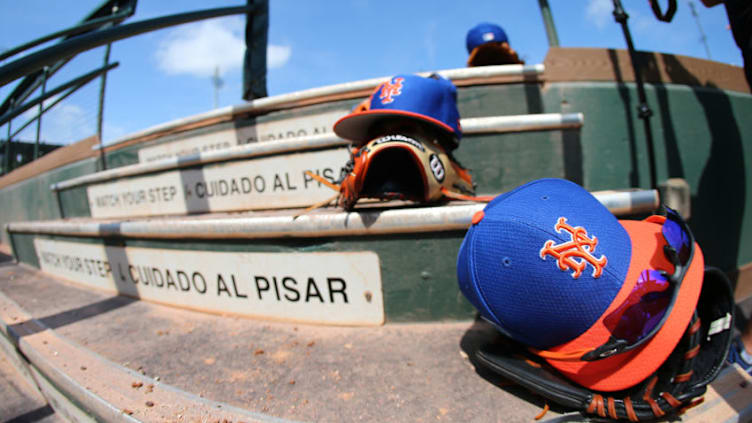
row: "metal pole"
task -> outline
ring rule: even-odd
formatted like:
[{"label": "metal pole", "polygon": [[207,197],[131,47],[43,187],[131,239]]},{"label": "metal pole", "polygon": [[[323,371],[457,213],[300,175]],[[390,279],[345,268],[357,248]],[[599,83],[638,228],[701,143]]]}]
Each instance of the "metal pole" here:
[{"label": "metal pole", "polygon": [[697,14],[694,3],[691,1],[689,1],[689,5],[693,16],[696,22],[699,31],[701,36],[700,40],[704,46],[708,59],[712,61],[711,53],[707,42],[707,38],[701,25],[698,14]]},{"label": "metal pole", "polygon": [[[43,101],[39,103],[37,123],[36,139],[35,144],[33,158],[35,161],[38,157],[39,153],[39,145],[41,129],[42,115],[44,111],[43,106]],[[48,67],[44,67],[42,78],[41,94],[42,98],[44,96],[46,89],[46,84]]]},{"label": "metal pole", "polygon": [[539,0],[539,4],[550,47],[558,47],[559,43],[558,36],[555,27],[552,14],[550,8],[548,4],[548,0]]},{"label": "metal pole", "polygon": [[643,120],[648,152],[650,179],[650,187],[654,189],[657,187],[656,176],[656,169],[654,147],[650,122],[652,111],[647,103],[645,90],[643,82],[638,59],[627,23],[629,17],[622,7],[620,0],[613,0],[614,8],[613,14],[616,21],[621,25],[627,45],[636,82],[639,104],[637,109],[639,118]]},{"label": "metal pole", "polygon": [[[101,170],[105,170],[107,169],[105,153],[102,137],[103,115],[104,101],[106,84],[107,72],[106,72],[101,75],[101,80],[99,96],[98,114],[97,121],[97,133],[99,145],[100,155]],[[106,68],[109,64],[109,55],[110,57],[111,44],[107,44],[105,51],[103,68]]]},{"label": "metal pole", "polygon": [[[7,124],[8,128],[8,136],[5,144],[4,165],[3,170],[3,174],[9,173],[9,162],[11,138],[11,120],[9,119]],[[12,102],[11,105],[12,107]]]}]

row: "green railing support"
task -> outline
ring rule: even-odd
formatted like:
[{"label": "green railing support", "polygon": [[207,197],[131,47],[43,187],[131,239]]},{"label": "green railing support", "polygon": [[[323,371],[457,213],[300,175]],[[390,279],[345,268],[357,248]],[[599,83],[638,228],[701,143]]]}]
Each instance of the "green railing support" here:
[{"label": "green railing support", "polygon": [[109,23],[118,23],[130,16],[135,12],[135,1],[132,6],[123,9],[112,15],[87,21],[82,24],[59,31],[42,37],[11,49],[3,51],[0,55],[0,61],[19,53],[49,41],[67,36],[74,36],[96,28]]},{"label": "green railing support", "polygon": [[[39,153],[39,146],[41,131],[42,115],[44,111],[43,108],[43,101],[39,101],[39,109],[37,119],[37,127],[35,145],[34,149],[33,158],[35,161],[38,157]],[[43,71],[43,77],[41,91],[41,96],[44,96],[46,90],[47,74],[47,68],[45,67]]]},{"label": "green railing support", "polygon": [[[103,72],[101,77],[97,122],[97,132],[100,154],[101,170],[106,170],[107,168],[104,148],[103,147],[102,134],[104,101],[106,84],[107,72]],[[105,51],[103,68],[109,66],[109,60],[111,48],[111,44],[108,44]]]},{"label": "green railing support", "polygon": [[8,135],[5,144],[5,150],[4,159],[3,174],[9,173],[9,165],[10,147],[12,139],[11,132],[11,120],[8,120],[7,127],[8,125]]},{"label": "green railing support", "polygon": [[549,47],[559,47],[559,41],[558,37],[554,23],[552,14],[547,0],[539,0],[539,4],[542,15],[545,28],[549,44]]},{"label": "green railing support", "polygon": [[643,121],[643,125],[645,133],[648,158],[650,189],[657,189],[657,181],[654,143],[651,128],[650,119],[653,113],[647,102],[646,92],[644,86],[643,77],[638,56],[634,46],[630,31],[627,23],[629,16],[624,9],[620,0],[612,0],[614,7],[613,15],[615,20],[621,26],[628,50],[637,88],[639,103],[637,109],[639,118]]}]

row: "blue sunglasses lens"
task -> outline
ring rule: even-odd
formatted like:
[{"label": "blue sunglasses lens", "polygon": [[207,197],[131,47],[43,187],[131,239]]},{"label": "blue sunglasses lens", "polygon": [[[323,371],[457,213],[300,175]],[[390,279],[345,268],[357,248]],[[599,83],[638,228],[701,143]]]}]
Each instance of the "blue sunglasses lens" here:
[{"label": "blue sunglasses lens", "polygon": [[671,210],[669,210],[669,216],[664,223],[662,228],[662,232],[667,242],[676,252],[679,260],[679,264],[684,265],[688,263],[691,252],[691,248],[689,235],[687,233],[678,222],[670,217],[672,215],[678,218],[677,214]]},{"label": "blue sunglasses lens", "polygon": [[637,282],[625,302],[603,319],[604,323],[615,338],[626,340],[632,344],[649,335],[660,322],[666,313],[674,293],[674,287],[660,271],[650,269],[642,271]]}]

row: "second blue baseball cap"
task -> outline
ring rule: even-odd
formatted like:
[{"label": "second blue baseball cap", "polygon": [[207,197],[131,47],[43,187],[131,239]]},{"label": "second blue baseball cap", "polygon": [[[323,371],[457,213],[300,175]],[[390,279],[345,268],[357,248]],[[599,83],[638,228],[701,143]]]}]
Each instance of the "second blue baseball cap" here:
[{"label": "second blue baseball cap", "polygon": [[468,31],[466,38],[466,45],[468,53],[470,53],[478,46],[491,42],[508,42],[508,38],[504,30],[498,25],[491,23],[480,23]]},{"label": "second blue baseball cap", "polygon": [[425,123],[441,131],[457,142],[461,137],[460,115],[457,106],[457,91],[455,85],[449,80],[437,75],[430,77],[424,77],[406,74],[394,76],[377,87],[368,100],[366,110],[353,112],[345,116],[335,123],[333,129],[336,134],[343,138],[359,142],[368,142],[373,135],[370,130],[374,125],[384,120],[397,118],[414,120]]}]

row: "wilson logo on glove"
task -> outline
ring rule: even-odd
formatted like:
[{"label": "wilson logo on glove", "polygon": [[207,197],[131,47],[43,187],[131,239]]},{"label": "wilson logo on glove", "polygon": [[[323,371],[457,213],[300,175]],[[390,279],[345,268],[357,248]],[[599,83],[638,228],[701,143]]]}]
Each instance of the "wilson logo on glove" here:
[{"label": "wilson logo on glove", "polygon": [[441,160],[433,153],[429,158],[429,164],[434,176],[439,183],[443,182],[445,175],[445,170]]}]

